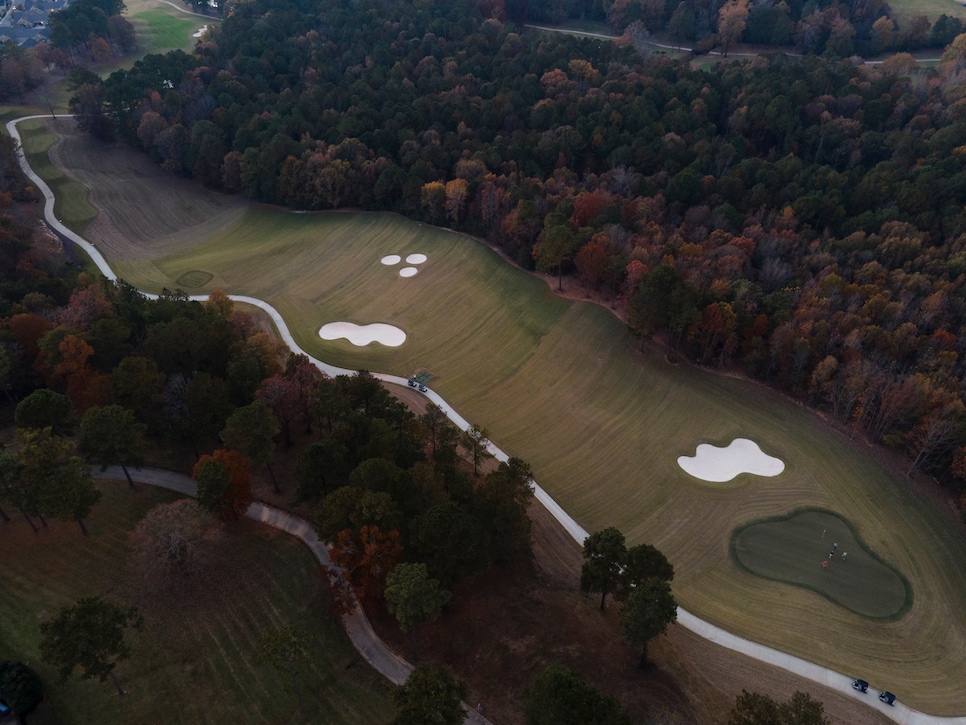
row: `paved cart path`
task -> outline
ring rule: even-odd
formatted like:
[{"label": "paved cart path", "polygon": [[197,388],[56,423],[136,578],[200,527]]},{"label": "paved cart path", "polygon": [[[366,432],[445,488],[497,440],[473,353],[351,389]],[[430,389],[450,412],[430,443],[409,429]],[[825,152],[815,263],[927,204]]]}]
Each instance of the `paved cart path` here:
[{"label": "paved cart path", "polygon": [[[354,647],[371,666],[396,685],[404,683],[414,666],[397,655],[377,636],[361,606],[356,605],[351,612],[340,617],[345,629]],[[247,517],[297,537],[307,546],[324,569],[328,570],[331,566],[328,547],[318,539],[315,529],[308,521],[271,506],[256,501],[251,504],[246,513]],[[196,483],[188,476],[163,469],[143,468],[131,471],[133,479],[139,483],[165,488],[194,498],[196,491]],[[103,471],[94,471],[95,478],[124,480],[125,474],[121,466],[112,466]],[[463,702],[464,709],[470,714],[468,720],[482,725],[489,725],[489,721]]]},{"label": "paved cart path", "polygon": [[[699,635],[724,647],[786,670],[863,702],[901,725],[966,725],[966,716],[950,717],[931,716],[908,707],[897,701],[893,707],[879,702],[872,688],[886,683],[875,683],[865,695],[857,692],[851,688],[852,677],[767,646],[739,637],[678,607],[678,623]],[[8,132],[18,144],[18,159],[25,173],[45,196],[45,220],[61,235],[84,249],[104,276],[117,281],[117,276],[94,245],[62,224],[53,214],[54,196],[50,188],[30,167],[20,147],[20,137],[16,127],[19,122],[31,119],[46,119],[48,115],[35,115],[12,120],[5,124]],[[356,371],[334,366],[313,357],[298,346],[282,317],[274,307],[259,299],[238,295],[228,295],[232,300],[257,306],[271,317],[281,337],[294,352],[305,355],[321,370],[331,376],[346,374],[354,375]],[[574,539],[581,545],[589,534],[575,520],[534,481],[533,485],[535,496]],[[424,395],[446,412],[451,421],[463,431],[469,428],[468,422],[440,396],[430,389]],[[407,378],[374,372],[376,378],[387,383],[407,386]],[[498,461],[508,461],[508,455],[491,442],[487,448]],[[209,298],[205,295],[189,296],[189,300],[204,301]],[[143,293],[152,299],[158,295]]]}]

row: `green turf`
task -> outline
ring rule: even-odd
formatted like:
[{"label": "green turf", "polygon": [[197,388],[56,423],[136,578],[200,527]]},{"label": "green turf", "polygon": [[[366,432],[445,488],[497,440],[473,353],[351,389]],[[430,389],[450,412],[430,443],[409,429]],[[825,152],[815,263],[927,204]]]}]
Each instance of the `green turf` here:
[{"label": "green turf", "polygon": [[[38,658],[39,623],[76,598],[100,594],[118,603],[129,601],[125,584],[127,537],[138,519],[155,505],[176,499],[176,494],[141,485],[133,491],[121,482],[99,482],[103,495],[88,521],[90,536],[84,539],[76,525],[52,522],[49,530],[34,535],[21,519],[3,525],[3,548],[17,555],[0,556],[0,650],[4,657],[22,658],[38,671],[46,683],[46,700],[30,718],[32,725],[48,723],[291,723],[307,721],[333,723],[387,722],[392,716],[385,683],[354,651],[336,617],[330,612],[330,596],[312,556],[299,541],[251,522],[238,522],[231,542],[261,585],[199,616],[197,612],[161,627],[152,624],[130,635],[131,659],[118,663],[116,673],[129,694],[120,700],[112,684],[74,678],[57,685],[55,673]],[[301,719],[287,678],[257,663],[254,643],[265,626],[299,625],[310,633],[311,663],[303,678],[308,714]]]},{"label": "green turf", "polygon": [[199,270],[192,270],[181,275],[174,283],[180,287],[189,288],[201,287],[206,284],[213,278],[213,274]]},{"label": "green turf", "polygon": [[[421,369],[433,371],[433,387],[470,421],[484,426],[503,449],[530,462],[541,485],[588,531],[617,525],[632,543],[649,542],[663,550],[675,567],[674,591],[680,602],[695,613],[738,634],[847,672],[859,668],[883,681],[903,681],[910,690],[904,701],[936,714],[960,714],[966,665],[960,644],[966,641],[966,531],[952,511],[884,468],[847,437],[834,433],[820,417],[756,384],[667,363],[662,349],[648,345],[642,353],[625,326],[605,308],[555,297],[546,284],[508,266],[496,253],[468,238],[385,214],[299,214],[253,205],[239,217],[226,215],[199,236],[193,211],[181,235],[165,229],[163,250],[151,258],[152,240],[144,239],[142,256],[115,264],[120,277],[155,292],[197,269],[215,275],[201,291],[217,288],[265,299],[279,309],[300,345],[313,355],[335,364],[408,376]],[[867,547],[908,577],[915,603],[898,622],[872,621],[805,589],[794,589],[743,570],[730,556],[730,536],[736,526],[798,510],[813,505],[848,518]],[[708,486],[689,477],[675,464],[678,455],[692,455],[698,442],[726,445],[736,437],[748,437],[787,464],[777,478],[744,477],[730,486]],[[165,179],[129,177],[105,200],[106,213],[137,233],[136,214],[149,221],[172,206],[161,203]],[[356,347],[345,341],[321,341],[318,328],[330,321],[395,324],[407,333],[407,342],[398,348]],[[415,278],[399,278],[398,269],[378,263],[385,254],[427,254]],[[197,188],[196,202],[218,214],[218,199]],[[123,176],[123,167],[100,155],[98,164]],[[145,203],[125,205],[122,189]]]},{"label": "green turf", "polygon": [[422,370],[412,376],[416,381],[425,385],[431,382],[434,376],[430,372]]},{"label": "green turf", "polygon": [[136,29],[139,45],[143,45],[152,52],[162,52],[166,50],[190,47],[197,40],[191,37],[206,22],[201,18],[174,16],[162,10],[147,10],[133,15],[130,19]]},{"label": "green turf", "polygon": [[45,119],[36,119],[18,124],[24,153],[34,171],[45,180],[55,194],[54,214],[76,233],[82,234],[97,215],[97,209],[89,203],[89,190],[85,185],[74,180],[50,161],[48,152],[57,140],[57,136],[47,131]]},{"label": "green turf", "polygon": [[732,552],[738,563],[751,572],[763,577],[807,588],[860,615],[880,619],[898,619],[912,605],[912,593],[903,577],[884,562],[859,539],[850,525],[842,518],[830,512],[819,510],[805,510],[792,515],[751,523],[735,531],[732,537]]}]

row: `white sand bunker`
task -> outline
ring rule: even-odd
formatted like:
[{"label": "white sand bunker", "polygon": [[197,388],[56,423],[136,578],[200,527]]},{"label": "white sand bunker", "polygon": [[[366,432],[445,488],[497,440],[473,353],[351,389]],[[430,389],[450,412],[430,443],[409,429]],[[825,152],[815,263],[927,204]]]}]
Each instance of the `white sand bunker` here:
[{"label": "white sand bunker", "polygon": [[403,344],[406,338],[405,332],[398,328],[388,324],[378,323],[360,326],[353,323],[343,322],[333,322],[322,326],[319,334],[323,340],[335,340],[343,337],[355,346],[365,346],[375,342],[390,347],[397,347]]},{"label": "white sand bunker", "polygon": [[[416,265],[421,264],[427,261],[427,255],[420,253],[414,253],[408,255],[405,260],[408,265]],[[380,260],[383,265],[390,266],[398,264],[401,260],[401,256],[393,254],[385,256]],[[416,275],[418,271],[414,266],[408,266],[400,269],[399,276],[406,278],[412,277]]]},{"label": "white sand bunker", "polygon": [[691,476],[709,482],[728,482],[743,472],[768,477],[776,476],[784,471],[785,465],[782,460],[765,454],[756,443],[747,439],[737,438],[727,447],[721,448],[708,444],[698,444],[694,457],[682,456],[677,459],[678,465]]},{"label": "white sand bunker", "polygon": [[205,32],[208,28],[208,25],[203,25],[199,30],[194,33],[193,33],[192,37],[196,38],[200,38]]}]

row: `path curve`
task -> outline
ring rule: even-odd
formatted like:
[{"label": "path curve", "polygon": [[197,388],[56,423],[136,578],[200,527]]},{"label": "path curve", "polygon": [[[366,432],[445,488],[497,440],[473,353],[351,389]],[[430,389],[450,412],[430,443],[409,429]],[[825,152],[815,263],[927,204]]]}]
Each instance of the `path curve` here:
[{"label": "path curve", "polygon": [[[412,665],[397,655],[378,637],[361,607],[357,604],[350,613],[342,615],[342,622],[353,646],[372,667],[396,685],[404,683],[413,669]],[[301,540],[327,572],[332,568],[328,547],[320,541],[313,526],[303,519],[266,504],[256,501],[251,504],[246,513],[249,518],[285,532]],[[189,476],[163,469],[143,468],[131,471],[133,479],[140,483],[160,487],[193,497],[196,493],[196,484]],[[94,471],[94,478],[125,480],[125,471],[119,466],[111,466],[102,471]],[[467,720],[483,725],[492,724],[465,703],[462,704],[469,716]]]},{"label": "path curve", "polygon": [[[619,36],[602,33],[557,27],[529,24],[525,24],[524,27],[550,32],[610,41],[618,40]],[[709,50],[706,55],[736,58],[753,58],[763,55],[776,54],[780,53],[789,57],[802,58],[802,54],[791,51],[786,48],[776,47],[770,49],[754,52],[732,51],[726,54],[721,51]],[[647,45],[665,50],[670,50],[687,53],[693,53],[695,49],[681,45],[671,45],[650,39],[643,42]],[[915,63],[935,63],[940,62],[942,58],[912,58]],[[861,58],[862,63],[873,65],[881,65],[885,60],[872,60]]]},{"label": "path curve", "polygon": [[[701,619],[679,607],[677,614],[678,623],[697,634],[724,647],[786,670],[863,702],[901,725],[966,725],[966,716],[952,717],[931,716],[908,707],[898,701],[891,707],[879,702],[873,693],[861,694],[851,688],[852,677],[767,646],[742,638]],[[54,193],[28,164],[20,143],[20,136],[16,126],[20,121],[49,117],[45,114],[23,117],[9,121],[5,127],[17,144],[17,157],[24,172],[36,185],[45,196],[45,217],[51,226],[85,250],[106,278],[116,281],[117,277],[104,258],[92,243],[67,228],[53,215]],[[356,371],[330,365],[310,355],[297,344],[279,312],[264,300],[240,295],[228,295],[231,300],[256,306],[266,312],[277,326],[280,336],[295,353],[305,355],[321,370],[329,375],[355,375]],[[581,546],[589,534],[548,494],[533,480],[534,496]],[[424,395],[446,412],[451,421],[465,432],[470,424],[439,395],[430,389]],[[386,383],[407,386],[407,377],[373,372],[374,377]],[[503,463],[509,459],[506,453],[490,441],[487,450]],[[207,301],[208,295],[193,295],[188,298],[194,301]],[[149,298],[156,299],[157,295],[142,292]],[[890,687],[888,683],[873,683],[879,686]]]}]

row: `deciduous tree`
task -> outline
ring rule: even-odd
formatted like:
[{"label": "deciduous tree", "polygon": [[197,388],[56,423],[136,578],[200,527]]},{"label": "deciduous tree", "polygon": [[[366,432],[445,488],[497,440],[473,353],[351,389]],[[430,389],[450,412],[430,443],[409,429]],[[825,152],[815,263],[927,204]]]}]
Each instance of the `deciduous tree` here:
[{"label": "deciduous tree", "polygon": [[627,551],[618,586],[614,591],[615,598],[620,599],[626,598],[635,588],[650,578],[658,578],[668,582],[673,581],[674,573],[673,567],[662,552],[652,545],[648,544],[641,544],[631,548]]},{"label": "deciduous tree", "polygon": [[671,592],[670,585],[666,579],[652,577],[646,579],[632,590],[620,609],[620,621],[625,637],[630,644],[641,647],[640,666],[644,669],[647,665],[647,647],[651,639],[665,632],[668,624],[676,620],[677,604]]},{"label": "deciduous tree", "polygon": [[257,467],[266,466],[276,492],[280,491],[271,466],[271,461],[275,448],[274,438],[280,431],[279,423],[269,407],[264,403],[257,401],[249,405],[238,408],[230,415],[220,436],[225,445],[238,449]]},{"label": "deciduous tree", "polygon": [[135,608],[125,608],[98,597],[81,598],[74,604],[64,608],[52,619],[40,624],[41,637],[40,646],[41,658],[56,669],[62,681],[66,680],[76,667],[80,667],[82,679],[98,678],[103,683],[110,675],[120,695],[126,694],[114,672],[116,663],[129,657],[131,651],[124,639],[125,629],[129,627],[140,628],[142,621]]},{"label": "deciduous tree", "polygon": [[461,705],[463,699],[468,696],[468,687],[465,682],[456,679],[447,666],[433,667],[425,663],[419,663],[412,671],[404,684],[392,690],[391,696],[396,708],[396,714],[391,725],[459,725],[464,722],[467,716]]},{"label": "deciduous tree", "polygon": [[723,56],[727,57],[730,47],[739,40],[746,27],[749,14],[749,0],[729,0],[720,9],[718,15],[718,40],[722,47]]},{"label": "deciduous tree", "polygon": [[19,434],[22,445],[19,455],[20,473],[24,486],[30,493],[27,500],[34,510],[26,512],[31,515],[39,514],[66,521],[76,520],[84,536],[88,534],[84,521],[95,503],[101,499],[101,493],[94,488],[89,466],[77,455],[75,445],[70,441],[51,435],[48,428],[41,431],[24,431]]},{"label": "deciduous tree", "polygon": [[79,448],[86,455],[100,464],[102,472],[108,465],[121,465],[130,487],[135,486],[127,466],[141,467],[144,462],[144,438],[145,426],[136,420],[133,411],[116,404],[102,407],[96,406],[87,410],[81,421],[81,434]]},{"label": "deciduous tree", "polygon": [[632,719],[613,696],[606,696],[584,682],[571,670],[555,664],[536,677],[524,693],[524,714],[526,725],[630,725]]},{"label": "deciduous tree", "polygon": [[330,551],[331,561],[340,569],[343,576],[349,582],[360,599],[377,599],[382,595],[386,578],[395,566],[402,552],[399,531],[391,530],[384,533],[376,526],[363,526],[356,537],[349,529],[339,532],[336,542]]},{"label": "deciduous tree", "polygon": [[193,469],[192,477],[198,483],[197,500],[200,507],[211,512],[218,512],[227,519],[236,519],[247,511],[253,500],[249,471],[249,460],[237,450],[218,449],[210,455],[202,456]]},{"label": "deciduous tree", "polygon": [[294,626],[263,629],[257,645],[259,660],[288,675],[294,692],[297,698],[300,712],[305,714],[305,705],[299,686],[299,675],[310,661],[308,650],[309,636],[307,632]]},{"label": "deciduous tree", "polygon": [[321,503],[316,517],[317,531],[320,540],[330,544],[335,543],[341,531],[348,530],[355,536],[365,526],[375,526],[387,531],[398,527],[400,520],[399,508],[387,492],[370,490],[353,486],[343,486],[328,494]]},{"label": "deciduous tree", "polygon": [[582,565],[580,585],[582,591],[588,593],[601,592],[600,610],[604,611],[606,595],[618,589],[627,554],[624,535],[617,528],[611,527],[591,534],[585,541],[583,547],[584,564]]},{"label": "deciduous tree", "polygon": [[217,565],[216,558],[217,547],[222,535],[221,528],[210,514],[188,498],[155,506],[138,523],[131,538],[131,561],[136,575],[149,596],[155,596],[160,592],[170,589],[180,592],[200,574]]}]

